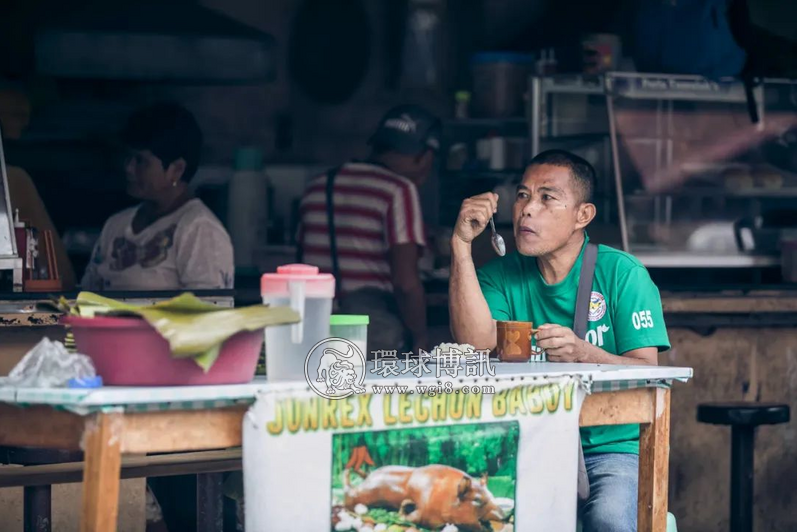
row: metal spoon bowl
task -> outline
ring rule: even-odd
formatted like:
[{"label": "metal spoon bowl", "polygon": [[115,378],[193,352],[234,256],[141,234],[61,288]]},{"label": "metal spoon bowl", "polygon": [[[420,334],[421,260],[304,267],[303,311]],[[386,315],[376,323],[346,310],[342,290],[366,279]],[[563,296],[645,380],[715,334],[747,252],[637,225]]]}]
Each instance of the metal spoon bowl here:
[{"label": "metal spoon bowl", "polygon": [[499,256],[504,256],[506,252],[506,248],[504,240],[496,231],[494,221],[491,216],[490,221],[492,233],[491,240],[493,248]]}]

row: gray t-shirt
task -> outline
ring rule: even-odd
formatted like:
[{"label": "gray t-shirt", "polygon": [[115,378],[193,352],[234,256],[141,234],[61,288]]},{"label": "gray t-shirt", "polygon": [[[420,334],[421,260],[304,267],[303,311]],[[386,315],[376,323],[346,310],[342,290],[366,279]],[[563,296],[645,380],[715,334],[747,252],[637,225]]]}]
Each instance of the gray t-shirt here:
[{"label": "gray t-shirt", "polygon": [[233,249],[230,238],[220,221],[199,199],[191,199],[176,211],[158,220],[138,234],[134,234],[131,225],[138,207],[129,208],[114,215],[106,222],[82,281],[82,289],[87,290],[133,290],[137,291],[231,289],[234,283],[234,268]]}]

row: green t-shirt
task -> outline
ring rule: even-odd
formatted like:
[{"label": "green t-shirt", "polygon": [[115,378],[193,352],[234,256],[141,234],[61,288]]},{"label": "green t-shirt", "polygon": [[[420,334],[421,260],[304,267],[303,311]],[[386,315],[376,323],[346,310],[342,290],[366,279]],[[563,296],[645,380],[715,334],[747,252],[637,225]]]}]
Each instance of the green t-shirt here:
[{"label": "green t-shirt", "polygon": [[[611,354],[620,355],[628,351],[644,347],[656,347],[662,352],[670,347],[664,320],[659,292],[643,265],[630,254],[599,244],[591,296],[586,340]],[[579,257],[566,278],[559,283],[552,285],[547,284],[538,270],[536,258],[521,255],[517,252],[495,259],[478,270],[477,274],[481,288],[494,319],[499,320],[532,321],[536,326],[548,323],[572,327],[584,246]],[[587,427],[581,429],[582,443],[585,453],[638,453],[639,425]],[[585,246],[589,239],[585,236]]]}]

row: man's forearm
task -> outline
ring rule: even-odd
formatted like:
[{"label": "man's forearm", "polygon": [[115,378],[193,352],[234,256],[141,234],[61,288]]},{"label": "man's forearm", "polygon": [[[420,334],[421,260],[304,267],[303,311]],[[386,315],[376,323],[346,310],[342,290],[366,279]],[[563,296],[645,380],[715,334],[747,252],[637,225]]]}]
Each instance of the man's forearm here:
[{"label": "man's forearm", "polygon": [[412,336],[413,347],[420,347],[428,350],[432,347],[424,344],[428,341],[425,294],[422,284],[419,282],[403,289],[397,287],[394,291],[401,319],[410,332]]},{"label": "man's forearm", "polygon": [[658,365],[656,361],[641,358],[632,356],[622,356],[611,354],[599,347],[593,345],[585,341],[584,353],[584,357],[581,361],[582,363],[616,365]]},{"label": "man's forearm", "polygon": [[451,323],[451,331],[456,341],[460,343],[467,343],[478,349],[493,349],[496,344],[496,334],[495,325],[488,305],[481,291],[472,257],[470,244],[459,241],[455,237],[452,241],[452,248],[451,271],[449,289],[449,308]]}]

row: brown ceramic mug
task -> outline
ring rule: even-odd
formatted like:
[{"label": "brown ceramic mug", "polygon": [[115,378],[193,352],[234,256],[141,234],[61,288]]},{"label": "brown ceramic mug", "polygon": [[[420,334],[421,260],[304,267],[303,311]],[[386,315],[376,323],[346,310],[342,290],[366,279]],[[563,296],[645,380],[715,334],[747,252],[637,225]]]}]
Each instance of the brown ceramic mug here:
[{"label": "brown ceramic mug", "polygon": [[499,360],[503,362],[526,362],[530,361],[532,352],[531,345],[532,336],[538,331],[533,326],[533,322],[513,321],[497,321],[497,345],[496,350]]}]

